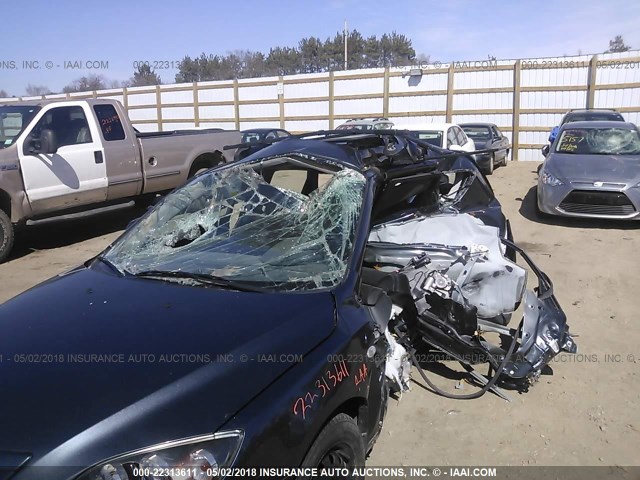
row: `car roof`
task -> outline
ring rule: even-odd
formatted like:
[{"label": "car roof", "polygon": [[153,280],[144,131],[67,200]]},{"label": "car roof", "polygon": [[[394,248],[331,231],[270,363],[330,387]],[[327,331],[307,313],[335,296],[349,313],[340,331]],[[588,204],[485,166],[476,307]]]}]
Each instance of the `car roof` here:
[{"label": "car roof", "polygon": [[636,125],[630,122],[610,121],[580,121],[576,122],[569,122],[562,125],[561,130],[562,131],[573,128],[613,128],[634,130],[637,129]]},{"label": "car roof", "polygon": [[469,123],[462,123],[458,124],[461,128],[468,127],[488,127],[486,128],[492,127],[496,127],[497,129],[497,125],[493,123],[483,122],[471,122]]},{"label": "car roof", "polygon": [[[241,161],[252,162],[259,158],[268,159],[274,157],[293,155],[299,155],[315,158],[317,162],[343,166],[363,172],[371,167],[373,161],[378,169],[392,169],[406,167],[408,162],[412,164],[416,160],[407,160],[407,147],[414,154],[422,148],[422,161],[435,157],[440,158],[458,155],[429,144],[416,138],[407,132],[386,130],[358,132],[339,130],[313,132],[281,138]],[[403,159],[396,163],[382,165],[373,160],[376,156],[375,151],[379,153],[384,150],[383,156],[403,155]],[[394,137],[405,143],[404,147],[397,150],[387,150],[387,137]]]},{"label": "car roof", "polygon": [[242,129],[241,133],[267,133],[273,131],[287,131],[283,129],[278,127],[273,127],[275,128],[255,128],[243,130]]},{"label": "car roof", "polygon": [[595,108],[593,109],[573,109],[568,111],[565,115],[574,113],[578,114],[591,113],[621,113],[614,109],[605,109]]},{"label": "car roof", "polygon": [[397,125],[396,124],[395,129],[400,130],[409,130],[413,131],[428,130],[446,130],[453,126],[460,126],[453,123],[418,123],[420,124],[405,125],[401,126]]},{"label": "car roof", "polygon": [[343,125],[369,125],[379,123],[394,123],[387,118],[383,117],[377,117],[375,118],[360,118],[350,119],[346,121]]}]

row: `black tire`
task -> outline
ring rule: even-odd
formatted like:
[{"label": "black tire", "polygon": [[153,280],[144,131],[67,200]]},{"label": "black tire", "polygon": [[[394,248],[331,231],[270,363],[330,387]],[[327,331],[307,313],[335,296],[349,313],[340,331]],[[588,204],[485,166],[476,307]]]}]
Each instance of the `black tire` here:
[{"label": "black tire", "polygon": [[219,165],[225,161],[224,157],[211,154],[204,154],[196,159],[193,163],[188,174],[187,180],[209,169]]},{"label": "black tire", "polygon": [[14,242],[15,233],[14,231],[14,227],[10,219],[4,211],[0,210],[0,263],[4,261],[8,256],[12,249]]},{"label": "black tire", "polygon": [[195,176],[200,174],[212,167],[199,167],[194,165],[189,172],[187,179],[190,179]]},{"label": "black tire", "polygon": [[486,175],[490,175],[492,174],[494,170],[495,154],[492,154],[491,157],[489,164],[489,166],[484,169],[485,176]]},{"label": "black tire", "polygon": [[509,151],[507,150],[505,153],[505,154],[502,161],[501,166],[505,167],[507,166],[508,158]]},{"label": "black tire", "polygon": [[[315,440],[304,459],[302,465],[308,467],[316,467],[320,470],[324,468],[347,468],[351,470],[355,467],[363,467],[365,463],[365,448],[361,434],[355,419],[346,414],[342,413],[337,415],[328,422]],[[363,478],[357,476],[345,478]]]}]

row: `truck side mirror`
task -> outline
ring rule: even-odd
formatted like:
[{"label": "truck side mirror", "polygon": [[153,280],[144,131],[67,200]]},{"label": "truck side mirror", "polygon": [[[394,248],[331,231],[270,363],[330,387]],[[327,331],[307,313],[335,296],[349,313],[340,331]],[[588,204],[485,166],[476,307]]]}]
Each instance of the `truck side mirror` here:
[{"label": "truck side mirror", "polygon": [[39,139],[40,147],[38,153],[49,154],[55,154],[58,149],[58,144],[57,137],[54,131],[50,129],[42,129]]},{"label": "truck side mirror", "polygon": [[25,142],[24,149],[24,154],[27,155],[52,154],[56,153],[58,148],[57,138],[54,131],[49,129],[43,129],[38,137],[29,136],[29,140]]}]

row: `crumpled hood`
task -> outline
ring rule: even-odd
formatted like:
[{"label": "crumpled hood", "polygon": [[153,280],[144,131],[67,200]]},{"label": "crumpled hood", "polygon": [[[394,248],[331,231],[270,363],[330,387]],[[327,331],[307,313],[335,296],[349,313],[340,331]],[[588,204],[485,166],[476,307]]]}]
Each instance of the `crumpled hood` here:
[{"label": "crumpled hood", "polygon": [[329,292],[287,294],[251,293],[187,286],[153,280],[117,277],[101,265],[88,269],[83,268],[55,278],[15,298],[0,306],[0,392],[0,451],[32,452],[35,458],[29,463],[85,465],[102,460],[105,450],[114,455],[160,442],[214,431],[293,364],[291,360],[281,362],[281,354],[305,354],[331,334],[335,324],[333,297]]},{"label": "crumpled hood", "polygon": [[634,186],[640,182],[640,155],[584,155],[562,154],[553,154],[546,162],[546,166],[552,174],[557,174],[563,179],[569,181],[583,181],[592,182],[597,181],[629,184]]}]

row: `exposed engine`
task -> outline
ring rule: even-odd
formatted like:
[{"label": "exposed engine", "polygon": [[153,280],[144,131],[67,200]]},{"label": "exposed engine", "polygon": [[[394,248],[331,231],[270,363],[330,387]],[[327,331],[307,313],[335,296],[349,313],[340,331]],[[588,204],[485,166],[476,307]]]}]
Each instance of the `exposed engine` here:
[{"label": "exposed engine", "polygon": [[[521,256],[532,266],[539,281],[537,292],[526,290],[527,270],[505,257],[506,248],[519,249],[508,241],[500,238],[498,229],[487,225],[470,214],[449,214],[417,218],[379,225],[371,233],[364,263],[377,271],[372,283],[381,287],[391,298],[395,308],[388,328],[395,333],[410,355],[412,350],[426,347],[441,352],[465,365],[488,363],[500,384],[524,388],[538,377],[547,363],[562,350],[574,353],[577,347],[568,332],[566,320],[555,299],[550,282],[520,250]],[[524,314],[519,326],[510,327],[512,315],[524,300]],[[499,344],[488,342],[487,333],[499,334],[503,341]],[[404,370],[396,368],[391,376],[397,377]],[[399,314],[396,306],[402,307]]]}]

